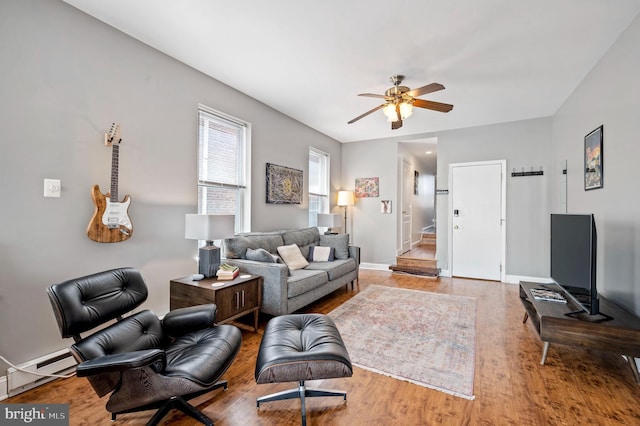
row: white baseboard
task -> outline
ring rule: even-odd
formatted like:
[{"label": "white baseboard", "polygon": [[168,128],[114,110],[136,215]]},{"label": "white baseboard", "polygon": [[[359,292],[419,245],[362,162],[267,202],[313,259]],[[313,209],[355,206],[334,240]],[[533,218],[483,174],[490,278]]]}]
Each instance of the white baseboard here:
[{"label": "white baseboard", "polygon": [[0,376],[0,401],[2,401],[8,398],[8,393],[7,378],[6,376],[2,376],[1,378]]},{"label": "white baseboard", "polygon": [[517,284],[521,281],[525,281],[543,284],[552,282],[551,278],[537,277],[524,276],[516,275],[506,275],[505,280],[506,283]]},{"label": "white baseboard", "polygon": [[388,264],[368,263],[364,263],[364,262],[359,265],[360,270],[361,269],[374,270],[379,270],[390,271],[389,268],[390,265]]}]

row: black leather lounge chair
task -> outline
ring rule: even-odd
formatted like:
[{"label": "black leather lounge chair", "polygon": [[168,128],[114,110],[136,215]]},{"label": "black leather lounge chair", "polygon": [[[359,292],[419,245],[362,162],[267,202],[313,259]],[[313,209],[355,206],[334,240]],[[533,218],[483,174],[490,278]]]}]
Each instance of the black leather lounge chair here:
[{"label": "black leather lounge chair", "polygon": [[[213,325],[217,309],[215,305],[204,305],[170,311],[162,320],[147,309],[122,318],[147,299],[147,287],[140,272],[132,268],[122,268],[102,272],[53,285],[47,291],[63,338],[74,337],[75,343],[69,349],[78,362],[77,376],[87,378],[100,398],[111,393],[106,408],[115,420],[117,414],[145,410],[158,409],[148,424],[156,424],[174,407],[205,424],[214,425],[209,418],[186,401],[217,388],[227,388],[227,381],[219,381],[238,353],[242,339],[240,329],[230,325]],[[115,319],[114,323],[83,338],[79,335]]]}]

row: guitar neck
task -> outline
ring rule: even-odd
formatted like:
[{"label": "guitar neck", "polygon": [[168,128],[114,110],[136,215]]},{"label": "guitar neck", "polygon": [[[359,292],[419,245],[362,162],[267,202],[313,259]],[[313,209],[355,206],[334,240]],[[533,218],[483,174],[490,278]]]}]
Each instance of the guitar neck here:
[{"label": "guitar neck", "polygon": [[119,155],[119,144],[112,144],[112,162],[111,173],[110,196],[110,202],[118,202],[118,177]]}]

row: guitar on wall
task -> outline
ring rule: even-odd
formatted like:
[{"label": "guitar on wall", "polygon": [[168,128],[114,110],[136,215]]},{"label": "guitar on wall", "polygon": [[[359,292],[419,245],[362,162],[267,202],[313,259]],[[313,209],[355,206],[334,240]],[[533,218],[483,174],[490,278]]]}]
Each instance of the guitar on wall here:
[{"label": "guitar on wall", "polygon": [[105,145],[112,147],[112,159],[110,192],[106,194],[102,194],[98,185],[93,185],[91,194],[95,207],[93,216],[87,229],[87,234],[90,239],[97,242],[106,243],[122,242],[130,238],[133,232],[133,226],[128,214],[128,209],[131,201],[128,194],[120,202],[118,198],[118,178],[119,148],[122,140],[120,134],[120,127],[114,122],[109,132],[105,134]]}]

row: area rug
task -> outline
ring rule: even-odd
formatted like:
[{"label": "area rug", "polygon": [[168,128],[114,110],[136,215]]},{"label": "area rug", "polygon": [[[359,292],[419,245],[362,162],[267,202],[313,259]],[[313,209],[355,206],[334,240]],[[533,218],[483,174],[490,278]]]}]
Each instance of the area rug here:
[{"label": "area rug", "polygon": [[476,301],[472,298],[415,290],[370,285],[348,301],[328,314],[335,322],[343,338],[353,364],[368,370],[468,399],[474,399],[473,390],[475,359],[475,343]]}]

